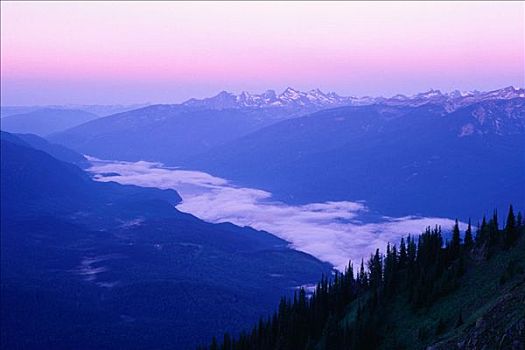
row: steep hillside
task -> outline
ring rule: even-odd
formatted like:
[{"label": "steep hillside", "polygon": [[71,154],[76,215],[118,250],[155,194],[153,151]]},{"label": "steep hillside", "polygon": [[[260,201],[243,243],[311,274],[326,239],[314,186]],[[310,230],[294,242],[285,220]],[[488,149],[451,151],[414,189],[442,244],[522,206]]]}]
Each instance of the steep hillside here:
[{"label": "steep hillside", "polygon": [[389,245],[385,254],[372,254],[365,268],[363,262],[355,275],[352,266],[344,273],[319,282],[313,295],[309,299],[302,289],[292,300],[283,298],[273,316],[260,320],[251,332],[245,332],[238,339],[226,334],[221,342],[214,339],[209,348],[226,350],[249,349],[360,349],[425,349],[429,350],[454,349],[522,349],[525,345],[525,230],[521,213],[516,218],[511,207],[504,228],[498,227],[497,214],[487,223],[484,218],[474,240],[470,225],[462,239],[456,223],[451,240],[444,243],[440,228],[430,229],[415,239],[409,237],[397,247]]},{"label": "steep hillside", "polygon": [[33,134],[16,134],[14,135],[0,130],[1,139],[29,147],[46,152],[50,155],[59,160],[77,165],[78,167],[85,168],[89,166],[88,160],[82,155],[61,145],[51,143],[43,138]]},{"label": "steep hillside", "polygon": [[255,321],[259,316],[268,312],[281,295],[291,294],[297,286],[313,282],[323,273],[330,273],[332,267],[308,255],[289,249],[288,243],[266,232],[224,224],[209,224],[173,208],[181,199],[175,191],[153,189],[96,182],[76,166],[56,159],[46,153],[24,145],[23,141],[11,142],[1,137],[1,299],[2,347],[8,349],[98,349],[189,348],[225,331],[238,332],[248,320]]}]

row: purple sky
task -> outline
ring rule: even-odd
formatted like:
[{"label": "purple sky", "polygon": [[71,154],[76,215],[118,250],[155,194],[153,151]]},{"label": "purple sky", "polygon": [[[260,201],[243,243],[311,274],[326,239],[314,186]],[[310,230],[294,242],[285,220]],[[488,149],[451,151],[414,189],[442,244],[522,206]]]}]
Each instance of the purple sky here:
[{"label": "purple sky", "polygon": [[489,90],[511,85],[524,87],[525,4],[521,2],[360,2],[224,2],[1,2],[1,84],[3,105],[62,104],[104,104],[149,102],[176,103],[188,98],[212,95],[221,90],[259,92],[271,88],[279,91],[289,86],[303,90],[318,88],[346,95],[390,95],[398,93],[410,94],[431,88]]}]

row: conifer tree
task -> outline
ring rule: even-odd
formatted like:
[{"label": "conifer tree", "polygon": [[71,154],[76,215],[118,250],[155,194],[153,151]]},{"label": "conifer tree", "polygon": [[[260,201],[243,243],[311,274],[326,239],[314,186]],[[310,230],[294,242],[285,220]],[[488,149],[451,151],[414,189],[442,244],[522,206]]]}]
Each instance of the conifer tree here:
[{"label": "conifer tree", "polygon": [[382,281],[382,257],[379,252],[379,248],[378,250],[377,248],[375,254],[371,257],[368,263],[368,267],[370,272],[369,278],[369,282],[371,287],[379,287]]},{"label": "conifer tree", "polygon": [[394,243],[392,250],[392,261],[393,267],[396,271],[397,270],[399,261],[399,257],[397,247]]},{"label": "conifer tree", "polygon": [[408,262],[409,266],[412,266],[415,262],[417,251],[416,245],[414,239],[409,235],[407,238],[407,246],[408,244],[407,250]]},{"label": "conifer tree", "polygon": [[493,213],[492,221],[493,227],[496,230],[500,229],[499,228],[498,218],[497,209],[495,209]]},{"label": "conifer tree", "polygon": [[229,334],[230,333],[225,333],[222,345],[222,350],[230,350],[232,347],[231,338]]},{"label": "conifer tree", "polygon": [[212,340],[210,347],[210,350],[219,350],[219,348],[216,337],[213,337]]},{"label": "conifer tree", "polygon": [[399,268],[402,269],[406,267],[407,261],[407,251],[404,238],[403,236],[401,239],[400,245],[399,258]]},{"label": "conifer tree", "polygon": [[486,218],[484,215],[481,224],[478,224],[478,228],[476,236],[476,245],[480,246],[487,242],[489,237],[487,236],[489,235],[487,225]]},{"label": "conifer tree", "polygon": [[471,225],[471,221],[469,217],[469,219],[467,229],[465,232],[464,240],[464,244],[465,248],[469,249],[472,247],[473,243],[472,230]]},{"label": "conifer tree", "polygon": [[460,239],[460,232],[458,222],[456,218],[452,234],[451,250],[451,254],[453,259],[457,258],[459,254],[461,242]]},{"label": "conifer tree", "polygon": [[510,205],[509,211],[504,232],[504,246],[507,248],[511,246],[513,244],[517,237],[516,219],[515,218],[512,205]]},{"label": "conifer tree", "polygon": [[360,267],[359,278],[360,286],[363,287],[367,287],[368,285],[368,277],[366,271],[365,273],[364,260],[362,259]]}]

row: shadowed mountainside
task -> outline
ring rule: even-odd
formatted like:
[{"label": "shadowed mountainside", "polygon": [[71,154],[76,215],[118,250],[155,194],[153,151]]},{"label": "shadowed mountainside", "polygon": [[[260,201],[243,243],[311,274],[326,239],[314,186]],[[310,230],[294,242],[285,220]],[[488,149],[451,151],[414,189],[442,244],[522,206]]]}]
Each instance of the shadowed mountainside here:
[{"label": "shadowed mountainside", "polygon": [[323,273],[330,273],[331,267],[306,254],[289,249],[286,242],[268,233],[226,224],[210,224],[176,210],[173,205],[181,200],[175,191],[96,182],[74,165],[60,161],[41,151],[9,141],[3,137],[1,143],[1,206],[2,346],[9,348],[39,349],[44,348],[64,349],[163,348],[189,348],[225,331],[238,332],[247,322],[267,313],[280,296],[292,293],[295,287],[314,281]]}]

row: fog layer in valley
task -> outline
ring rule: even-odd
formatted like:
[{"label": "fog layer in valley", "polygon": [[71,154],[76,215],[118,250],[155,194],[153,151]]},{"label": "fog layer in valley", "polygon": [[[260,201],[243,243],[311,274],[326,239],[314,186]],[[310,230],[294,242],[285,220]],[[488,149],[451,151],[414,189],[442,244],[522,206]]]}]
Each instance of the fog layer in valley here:
[{"label": "fog layer in valley", "polygon": [[281,202],[273,201],[271,193],[258,189],[238,187],[224,179],[202,172],[163,167],[162,164],[142,161],[136,162],[104,161],[90,158],[93,164],[90,170],[98,181],[114,181],[118,183],[177,190],[184,201],[176,207],[181,211],[190,213],[206,221],[215,223],[228,222],[270,232],[290,242],[293,248],[310,254],[324,261],[329,262],[339,269],[344,269],[349,259],[356,263],[378,248],[383,249],[388,242],[397,243],[400,237],[409,233],[418,234],[428,226],[441,225],[445,231],[453,226],[453,220],[445,218],[411,216],[396,218],[381,216],[371,222],[368,208],[364,202],[338,201],[291,206]]}]

